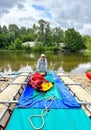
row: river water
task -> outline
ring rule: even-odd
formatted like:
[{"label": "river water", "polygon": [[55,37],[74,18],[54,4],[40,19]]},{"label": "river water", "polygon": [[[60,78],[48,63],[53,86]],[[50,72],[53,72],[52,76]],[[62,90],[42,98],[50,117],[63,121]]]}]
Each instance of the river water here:
[{"label": "river water", "polygon": [[[91,57],[89,56],[87,56],[81,53],[69,54],[71,53],[65,54],[60,53],[56,54],[53,53],[49,54],[50,53],[46,54],[46,57],[48,61],[48,69],[50,70],[57,71],[61,71],[73,73],[84,73],[88,70],[91,70]],[[0,54],[0,72],[8,72],[8,73],[13,71],[16,72],[16,71],[21,72],[35,71],[36,69],[36,67],[37,61],[40,56],[40,54],[39,53],[35,53],[19,52],[9,52],[1,51]]]}]

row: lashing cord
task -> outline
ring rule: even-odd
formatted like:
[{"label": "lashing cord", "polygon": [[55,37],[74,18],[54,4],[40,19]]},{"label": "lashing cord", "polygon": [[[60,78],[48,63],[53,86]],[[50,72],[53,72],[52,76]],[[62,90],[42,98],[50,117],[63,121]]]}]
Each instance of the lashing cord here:
[{"label": "lashing cord", "polygon": [[[41,111],[41,114],[39,115],[31,115],[28,119],[32,127],[36,130],[40,130],[44,127],[45,121],[44,122],[44,117],[48,114],[50,106],[51,106],[55,98],[55,96],[47,98],[47,100],[45,100],[45,106],[44,104],[45,108]],[[36,127],[33,123],[32,118],[37,118],[38,117],[42,119],[42,123],[40,127]],[[48,103],[49,101],[49,105]],[[48,104],[48,105],[47,106],[47,104]]]}]

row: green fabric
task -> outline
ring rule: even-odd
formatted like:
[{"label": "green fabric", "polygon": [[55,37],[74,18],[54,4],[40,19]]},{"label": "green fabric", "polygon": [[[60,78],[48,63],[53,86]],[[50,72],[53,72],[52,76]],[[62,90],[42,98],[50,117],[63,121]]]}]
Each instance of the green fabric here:
[{"label": "green fabric", "polygon": [[[45,120],[45,124],[42,130],[91,130],[91,120],[90,120],[82,109],[51,109],[48,113],[44,119]],[[28,117],[31,115],[36,114],[40,114],[42,109],[22,109],[16,108],[14,111],[12,116],[7,126],[6,130],[34,130],[31,126],[31,125],[28,120]],[[39,118],[37,119],[33,119],[33,123],[34,122],[36,126],[40,126],[41,122],[41,119]]]},{"label": "green fabric", "polygon": [[52,89],[51,87],[50,91],[49,89],[48,92],[42,93],[35,91],[34,90],[33,96],[40,94],[40,95],[35,98],[38,99],[44,99],[49,97],[54,96],[58,98],[62,99],[62,97],[59,91],[58,92],[58,88],[54,85]]},{"label": "green fabric", "polygon": [[50,82],[54,82],[54,81],[51,75],[51,72],[47,73],[47,74],[44,78]]}]

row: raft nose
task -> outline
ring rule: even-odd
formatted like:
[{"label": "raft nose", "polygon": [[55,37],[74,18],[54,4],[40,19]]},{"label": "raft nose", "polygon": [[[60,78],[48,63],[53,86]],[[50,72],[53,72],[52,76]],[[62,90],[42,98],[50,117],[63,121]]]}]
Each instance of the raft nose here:
[{"label": "raft nose", "polygon": [[86,75],[89,80],[91,80],[91,72],[87,72]]}]

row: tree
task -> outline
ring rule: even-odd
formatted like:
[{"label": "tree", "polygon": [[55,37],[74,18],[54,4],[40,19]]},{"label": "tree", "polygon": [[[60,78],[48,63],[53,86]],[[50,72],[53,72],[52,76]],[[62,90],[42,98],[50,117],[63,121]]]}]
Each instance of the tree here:
[{"label": "tree", "polygon": [[15,48],[16,50],[20,50],[22,47],[22,43],[20,39],[18,38],[17,37],[14,43]]},{"label": "tree", "polygon": [[34,23],[33,26],[34,34],[37,34],[39,27],[38,29],[38,25],[37,27]]},{"label": "tree", "polygon": [[21,27],[20,30],[20,34],[22,35],[27,34],[27,30],[26,27]]},{"label": "tree", "polygon": [[[59,43],[64,43],[65,48],[71,51],[77,51],[86,47],[84,46],[86,45],[87,48],[90,48],[91,44],[90,39],[91,41],[91,38],[82,37],[79,32],[77,32],[74,28],[70,28],[68,29],[64,32],[60,27],[56,27],[52,29],[50,26],[49,22],[45,21],[42,19],[41,19],[37,22],[40,23],[36,26],[34,23],[32,28],[28,28],[24,27],[19,28],[16,24],[9,24],[8,28],[4,25],[2,28],[0,24],[0,47],[2,48],[6,48],[8,45],[10,49],[14,48],[18,48],[19,50],[18,43],[17,45],[16,42],[16,41],[19,42],[20,39],[20,42],[35,41],[37,42],[35,43],[42,43],[40,44],[39,45],[39,49],[42,44],[42,48],[40,49],[44,49],[46,48],[50,50],[54,48],[54,50],[58,50],[59,47],[60,49]],[[22,47],[21,43],[20,45],[19,43],[20,48]],[[18,39],[19,37],[18,41],[17,41],[17,37]],[[16,44],[13,44],[11,43],[15,43]],[[86,44],[84,44],[85,42]]]},{"label": "tree", "polygon": [[91,51],[91,37],[88,35],[84,35],[83,39],[85,43],[87,49]]},{"label": "tree", "polygon": [[33,41],[34,41],[34,35],[31,33],[27,34],[29,35],[23,35],[22,38],[22,42]]},{"label": "tree", "polygon": [[15,32],[9,32],[8,35],[9,35],[10,43],[13,43],[15,40]]},{"label": "tree", "polygon": [[0,46],[1,50],[3,48],[5,48],[10,45],[10,38],[8,34],[9,33],[4,33],[6,34],[0,34]]},{"label": "tree", "polygon": [[45,39],[44,41],[44,36],[45,26],[46,22],[42,19],[40,20],[39,21],[39,26],[40,24],[38,33],[39,35],[39,41],[43,43],[44,43]]},{"label": "tree", "polygon": [[0,34],[2,34],[2,28],[0,24]]},{"label": "tree", "polygon": [[4,33],[8,33],[8,30],[6,26],[4,25],[2,29],[3,34]]},{"label": "tree", "polygon": [[75,31],[75,29],[73,28],[69,28],[69,29],[65,31],[65,46],[68,50],[73,51],[73,52],[78,51],[84,48],[85,47],[83,39],[79,32]]},{"label": "tree", "polygon": [[18,37],[20,37],[20,31],[17,25],[15,24],[9,24],[9,28],[8,26],[9,30],[9,32],[14,32],[15,34],[15,39]]},{"label": "tree", "polygon": [[53,29],[52,32],[52,40],[55,44],[56,42],[58,46],[60,45],[58,44],[64,41],[64,31],[59,27],[57,27]]},{"label": "tree", "polygon": [[49,23],[47,21],[45,29],[45,44],[48,46],[52,45],[51,40],[51,29]]}]

